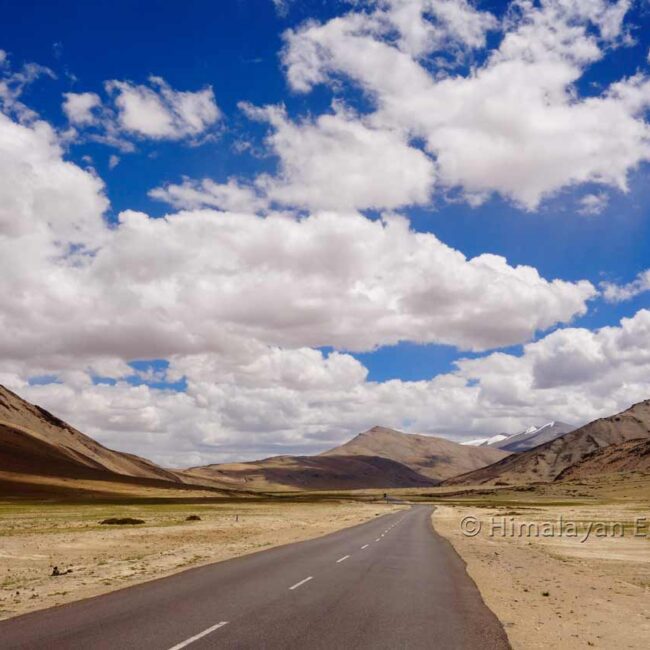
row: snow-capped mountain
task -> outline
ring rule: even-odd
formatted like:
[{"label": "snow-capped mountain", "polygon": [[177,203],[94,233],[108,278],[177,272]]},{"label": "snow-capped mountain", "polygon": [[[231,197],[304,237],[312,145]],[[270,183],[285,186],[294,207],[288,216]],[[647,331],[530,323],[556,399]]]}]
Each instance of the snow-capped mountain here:
[{"label": "snow-capped mountain", "polygon": [[517,432],[513,434],[498,434],[492,437],[473,440],[464,443],[464,444],[476,446],[488,446],[506,451],[515,452],[525,451],[544,443],[550,441],[574,430],[576,427],[562,422],[552,421],[540,426],[532,425],[522,432]]},{"label": "snow-capped mountain", "polygon": [[489,438],[482,438],[463,442],[462,445],[477,446],[493,446],[502,441],[506,440],[509,436],[506,434],[497,434]]}]

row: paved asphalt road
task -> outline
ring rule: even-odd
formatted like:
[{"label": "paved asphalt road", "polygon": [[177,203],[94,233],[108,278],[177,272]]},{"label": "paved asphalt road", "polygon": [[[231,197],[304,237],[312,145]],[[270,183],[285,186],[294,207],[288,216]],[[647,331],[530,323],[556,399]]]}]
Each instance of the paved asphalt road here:
[{"label": "paved asphalt road", "polygon": [[510,647],[499,622],[483,602],[473,582],[468,578],[462,561],[447,542],[433,531],[430,522],[431,506],[416,506],[330,535],[199,568],[101,596],[0,622],[0,649],[145,650],[218,649],[387,649],[460,649],[487,650]]}]

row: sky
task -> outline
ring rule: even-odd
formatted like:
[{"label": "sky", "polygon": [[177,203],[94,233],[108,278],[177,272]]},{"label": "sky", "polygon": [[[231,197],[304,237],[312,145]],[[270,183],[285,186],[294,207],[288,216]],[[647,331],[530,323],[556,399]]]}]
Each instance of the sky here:
[{"label": "sky", "polygon": [[111,0],[88,3],[0,0],[0,383],[57,414],[104,444],[177,467],[279,455],[318,453],[376,424],[463,441],[558,420],[578,425],[650,398],[650,5],[647,1],[559,0],[502,3],[459,0],[237,0],[169,2]]}]

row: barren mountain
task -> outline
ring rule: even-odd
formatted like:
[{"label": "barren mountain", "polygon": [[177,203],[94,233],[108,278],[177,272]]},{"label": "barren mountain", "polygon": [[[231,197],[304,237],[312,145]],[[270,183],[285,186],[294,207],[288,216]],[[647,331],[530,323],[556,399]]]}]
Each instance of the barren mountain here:
[{"label": "barren mountain", "polygon": [[212,465],[186,470],[184,474],[204,481],[215,479],[221,482],[230,482],[251,488],[265,489],[282,487],[308,489],[350,489],[431,486],[450,476],[483,466],[505,456],[506,452],[486,448],[468,447],[443,439],[430,436],[407,434],[383,427],[375,427],[340,446],[316,456],[280,456],[247,463]]},{"label": "barren mountain", "polygon": [[72,478],[109,478],[113,475],[180,483],[180,479],[174,474],[145,459],[130,454],[113,451],[105,447],[40,407],[26,401],[4,387],[0,385],[0,471],[47,476],[64,476]]},{"label": "barren mountain", "polygon": [[593,476],[598,476],[621,472],[641,472],[650,473],[650,438],[645,439],[634,439],[599,449],[587,455],[584,459],[562,471],[556,480],[573,479],[582,479]]},{"label": "barren mountain", "polygon": [[444,481],[448,485],[464,484],[549,482],[559,477],[564,470],[579,463],[593,452],[634,439],[650,438],[650,399],[633,406],[625,411],[609,417],[596,420],[567,434],[522,453],[510,456],[484,468]]},{"label": "barren mountain", "polygon": [[279,456],[257,461],[242,463],[210,465],[187,470],[182,473],[204,483],[208,483],[215,479],[222,485],[227,484],[249,489],[278,489],[337,490],[371,488],[416,487],[434,486],[437,482],[420,474],[408,467],[391,459],[374,456]]},{"label": "barren mountain", "polygon": [[422,475],[437,481],[485,466],[507,456],[508,453],[488,447],[475,447],[459,444],[449,440],[427,435],[407,434],[388,428],[378,426],[358,435],[350,441],[324,453],[320,456],[375,456],[392,459],[403,464]]}]

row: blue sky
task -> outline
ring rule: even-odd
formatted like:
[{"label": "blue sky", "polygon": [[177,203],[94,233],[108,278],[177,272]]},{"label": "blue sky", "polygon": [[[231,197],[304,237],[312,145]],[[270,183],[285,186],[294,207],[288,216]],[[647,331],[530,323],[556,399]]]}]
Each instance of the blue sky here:
[{"label": "blue sky", "polygon": [[[275,451],[315,451],[374,421],[455,437],[496,432],[548,417],[580,422],[649,392],[636,367],[618,383],[597,386],[562,369],[553,379],[541,378],[538,357],[549,347],[573,368],[608,361],[608,373],[625,354],[611,351],[600,328],[613,327],[630,346],[633,336],[621,330],[622,317],[638,325],[650,303],[650,293],[637,277],[650,267],[648,91],[648,3],[596,3],[591,13],[554,1],[517,8],[507,4],[413,0],[360,3],[232,0],[217,3],[103,2],[1,2],[0,50],[7,54],[0,70],[12,84],[29,63],[43,67],[10,101],[5,97],[4,114],[27,135],[46,122],[60,150],[52,155],[101,181],[93,208],[85,193],[67,224],[83,230],[91,217],[108,229],[80,243],[69,238],[64,269],[84,267],[85,280],[67,278],[58,285],[68,287],[26,328],[34,339],[6,352],[5,382],[62,413],[112,444],[140,452],[158,435],[161,462],[196,462]],[[199,210],[229,210],[205,197],[204,178],[221,187],[230,182],[248,190],[252,213],[266,219],[280,212],[297,224],[322,211],[357,215],[350,242],[370,223],[396,213],[409,221],[412,259],[391,260],[386,302],[354,317],[355,301],[331,307],[338,313],[316,333],[298,325],[321,289],[330,299],[354,280],[323,289],[325,279],[303,286],[305,259],[294,270],[292,243],[267,261],[254,258],[260,274],[278,273],[295,294],[289,302],[249,315],[253,278],[245,281],[225,318],[221,291],[229,275],[212,278],[210,246],[219,261],[230,254],[224,233],[191,242],[151,229],[148,249],[126,248],[125,210],[145,214],[148,225],[180,210],[197,219]],[[490,254],[503,257],[508,269],[529,266],[542,278],[524,295],[519,275],[482,305],[480,285],[465,297],[465,270],[426,262],[436,246],[416,238],[424,232],[468,259]],[[308,349],[307,376],[335,377],[306,395],[288,370],[261,379],[255,374],[277,351],[288,358]],[[141,97],[164,97],[170,112],[185,92],[192,103],[192,118],[177,117],[167,132],[149,129]],[[491,393],[499,354],[521,365],[506,372],[528,391],[516,407]],[[52,334],[44,326],[69,298],[74,305],[102,303],[80,314],[81,330]],[[168,235],[187,256],[200,253],[207,260],[193,268],[194,281],[174,276],[178,252],[153,260],[156,248]],[[372,68],[375,45],[389,60],[438,87],[411,87]],[[193,300],[174,309],[164,288],[205,285],[205,301],[221,301],[205,311]],[[148,193],[169,186],[203,192],[203,198],[161,201]],[[93,96],[90,112],[64,110],[65,94]],[[552,333],[566,328],[593,339],[593,353]],[[331,392],[341,372],[349,393],[364,393],[357,408]],[[359,143],[359,166],[341,169],[347,136]],[[422,42],[412,20],[400,24],[397,11],[410,3],[427,32]],[[451,398],[437,385],[459,381],[467,390],[454,388],[455,410],[469,409],[465,418],[445,412]],[[391,389],[408,392],[403,405],[372,411]],[[44,303],[55,294],[46,284],[28,286]],[[34,208],[32,234],[52,217]],[[381,175],[401,155],[407,172]],[[443,107],[457,100],[453,84],[466,95],[454,114]],[[519,88],[504,65],[526,70]],[[315,228],[314,250],[334,234]],[[259,419],[229,409],[234,403],[260,412]],[[45,204],[8,193],[10,204]],[[369,166],[386,152],[386,159],[364,177],[365,155]],[[443,297],[436,276],[450,267]],[[68,256],[76,246],[87,253],[80,263]],[[178,334],[178,346],[164,342],[169,328]],[[434,396],[410,412],[423,390]],[[16,153],[8,149],[7,164],[20,169]],[[485,275],[486,297],[499,279]],[[192,403],[200,405],[203,420],[191,418]],[[564,380],[577,392],[559,396]],[[53,231],[52,246],[62,246],[62,233]],[[448,310],[447,326],[436,323],[442,310]],[[98,394],[77,399],[89,384]],[[250,383],[265,396],[241,392]],[[479,84],[490,73],[495,77],[489,89]],[[548,284],[555,279],[567,283],[567,290]],[[381,282],[366,293],[375,301]],[[236,253],[250,264],[252,251]],[[526,356],[524,345],[542,342]],[[465,359],[482,363],[466,370]],[[125,414],[123,403],[139,404]],[[336,250],[319,252],[329,261]],[[4,314],[9,324],[19,311]]]}]

